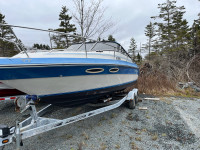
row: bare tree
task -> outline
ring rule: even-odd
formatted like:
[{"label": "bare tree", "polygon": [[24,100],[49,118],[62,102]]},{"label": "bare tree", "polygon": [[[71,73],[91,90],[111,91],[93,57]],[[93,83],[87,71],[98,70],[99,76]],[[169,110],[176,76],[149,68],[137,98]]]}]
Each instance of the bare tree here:
[{"label": "bare tree", "polygon": [[89,38],[94,36],[101,37],[103,33],[104,33],[110,29],[114,25],[111,20],[111,18],[106,19],[104,16],[105,9],[102,5],[103,0],[90,0],[90,3],[87,3],[83,0],[73,0],[75,8],[75,10],[72,14],[73,18],[75,22],[78,26],[78,28],[80,31],[81,36],[86,37],[84,38]]}]

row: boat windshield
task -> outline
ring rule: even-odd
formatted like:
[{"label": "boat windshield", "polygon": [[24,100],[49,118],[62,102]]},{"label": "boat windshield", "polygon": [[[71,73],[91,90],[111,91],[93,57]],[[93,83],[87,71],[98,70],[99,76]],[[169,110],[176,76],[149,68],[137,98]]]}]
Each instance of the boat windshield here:
[{"label": "boat windshield", "polygon": [[124,49],[120,44],[113,42],[88,42],[84,44],[83,43],[75,44],[74,44],[67,48],[67,50],[74,51],[86,51],[84,50],[89,51],[114,51],[119,52],[129,57],[131,56],[124,50]]}]

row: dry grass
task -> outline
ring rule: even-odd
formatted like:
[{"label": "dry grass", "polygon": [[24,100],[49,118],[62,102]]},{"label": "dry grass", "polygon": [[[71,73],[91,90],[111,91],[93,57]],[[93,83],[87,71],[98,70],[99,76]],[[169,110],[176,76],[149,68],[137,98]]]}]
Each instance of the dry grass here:
[{"label": "dry grass", "polygon": [[160,72],[156,70],[154,70],[149,73],[145,73],[140,75],[138,79],[137,85],[136,85],[140,93],[150,94],[159,95],[166,95],[170,94],[171,95],[177,92],[176,85],[174,81],[167,79],[167,77],[163,74]]},{"label": "dry grass", "polygon": [[137,83],[133,86],[130,88],[138,88],[139,92],[139,93],[155,95],[160,96],[170,96],[175,95],[173,96],[191,97],[200,97],[200,92],[196,93],[193,89],[189,89],[181,90],[178,88],[177,87],[179,81],[174,78],[169,78],[166,73],[164,73],[159,70],[152,68],[152,66],[148,67],[150,66],[146,67],[144,64],[144,66],[140,68],[140,75],[139,75]]}]

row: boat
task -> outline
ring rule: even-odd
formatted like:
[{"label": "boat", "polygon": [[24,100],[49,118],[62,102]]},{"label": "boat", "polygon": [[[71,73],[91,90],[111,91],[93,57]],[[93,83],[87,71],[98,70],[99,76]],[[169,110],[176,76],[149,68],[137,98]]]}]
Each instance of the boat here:
[{"label": "boat", "polygon": [[39,101],[61,106],[71,107],[97,101],[106,97],[110,97],[117,92],[122,91],[133,84],[137,80],[139,71],[136,64],[131,62],[131,58],[121,45],[115,42],[106,41],[102,42],[90,42],[83,44],[75,44],[66,49],[34,53],[33,52],[27,53],[29,57],[28,59],[24,51],[11,58],[0,59],[0,82],[12,87],[29,95],[35,95],[41,100]]},{"label": "boat", "polygon": [[47,51],[40,51],[36,52],[32,51],[23,51],[13,57],[0,59],[0,82],[8,86],[27,94],[30,97],[37,97],[36,99],[42,102],[60,106],[71,107],[91,103],[95,103],[100,101],[103,99],[112,97],[123,91],[134,84],[137,80],[139,72],[138,66],[132,62],[130,55],[126,51],[119,43],[108,41],[90,41],[74,44],[66,49],[55,49]]}]

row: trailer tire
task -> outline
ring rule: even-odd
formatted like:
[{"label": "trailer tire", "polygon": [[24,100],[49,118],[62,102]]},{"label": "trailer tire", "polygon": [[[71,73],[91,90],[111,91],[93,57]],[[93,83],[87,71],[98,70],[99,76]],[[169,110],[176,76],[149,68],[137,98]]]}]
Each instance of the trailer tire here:
[{"label": "trailer tire", "polygon": [[131,109],[135,109],[135,107],[136,103],[134,102],[136,102],[135,99],[136,96],[135,95],[133,100],[129,100],[128,105],[129,108]]}]

